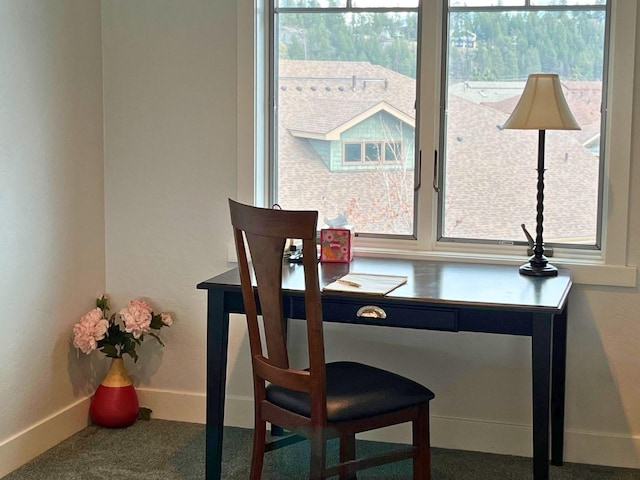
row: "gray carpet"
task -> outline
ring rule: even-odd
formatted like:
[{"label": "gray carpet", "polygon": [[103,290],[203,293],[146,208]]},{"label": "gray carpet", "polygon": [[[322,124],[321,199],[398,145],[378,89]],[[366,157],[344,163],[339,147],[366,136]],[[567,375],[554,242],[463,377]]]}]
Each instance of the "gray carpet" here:
[{"label": "gray carpet", "polygon": [[[203,425],[154,419],[150,421],[141,421],[125,429],[107,429],[95,426],[88,427],[7,476],[3,480],[38,480],[42,479],[87,480],[107,479],[112,480],[204,480],[204,461],[205,433]],[[530,458],[432,448],[432,480],[523,480],[532,479]],[[304,442],[266,454],[263,480],[304,479],[307,473],[308,444]],[[223,460],[223,479],[248,479],[252,430],[226,427],[224,437]],[[572,464],[566,464],[562,467],[551,467],[550,480],[640,480],[640,470]],[[411,480],[411,462],[405,461],[360,472],[357,477],[362,480]],[[393,445],[359,440],[357,448],[358,455],[393,447]],[[337,458],[337,444],[331,444],[330,458]]]}]

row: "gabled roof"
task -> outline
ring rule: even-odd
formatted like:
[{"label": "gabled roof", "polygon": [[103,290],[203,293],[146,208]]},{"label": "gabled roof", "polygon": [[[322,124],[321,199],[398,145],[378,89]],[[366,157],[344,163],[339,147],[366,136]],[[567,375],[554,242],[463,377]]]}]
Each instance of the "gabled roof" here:
[{"label": "gabled roof", "polygon": [[[288,129],[291,134],[296,137],[325,140],[339,140],[342,133],[381,111],[384,111],[415,128],[414,117],[409,116],[384,101],[371,106],[364,103],[352,102],[320,101],[313,104],[314,111],[321,111],[334,112],[333,116],[324,116],[324,122],[316,122],[314,116],[310,115],[300,119],[300,123],[294,128]],[[300,105],[300,111],[310,106]]]},{"label": "gabled roof", "polygon": [[282,60],[279,64],[279,80],[280,88],[277,94],[281,112],[286,111],[286,115],[280,115],[280,127],[288,130],[296,137],[327,139],[337,139],[342,132],[369,117],[381,111],[385,111],[405,122],[414,125],[415,111],[415,81],[411,78],[366,62],[350,62],[298,61]]}]

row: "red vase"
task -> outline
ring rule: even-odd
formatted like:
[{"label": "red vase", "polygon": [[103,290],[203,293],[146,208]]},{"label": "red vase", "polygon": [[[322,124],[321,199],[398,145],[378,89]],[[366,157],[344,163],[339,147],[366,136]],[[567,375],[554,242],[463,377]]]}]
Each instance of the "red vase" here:
[{"label": "red vase", "polygon": [[138,417],[139,405],[137,394],[133,385],[126,372],[122,358],[113,358],[108,373],[97,389],[92,399],[89,412],[93,423],[106,427],[125,427],[135,423]]}]

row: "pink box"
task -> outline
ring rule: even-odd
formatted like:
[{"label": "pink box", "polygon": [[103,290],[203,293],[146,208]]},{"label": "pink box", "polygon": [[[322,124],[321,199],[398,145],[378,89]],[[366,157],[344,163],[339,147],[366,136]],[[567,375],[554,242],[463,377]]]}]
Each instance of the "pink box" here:
[{"label": "pink box", "polygon": [[353,259],[353,247],[354,233],[352,228],[348,227],[342,228],[325,228],[321,229],[320,241],[321,249],[321,253],[320,258],[321,262],[348,263]]}]

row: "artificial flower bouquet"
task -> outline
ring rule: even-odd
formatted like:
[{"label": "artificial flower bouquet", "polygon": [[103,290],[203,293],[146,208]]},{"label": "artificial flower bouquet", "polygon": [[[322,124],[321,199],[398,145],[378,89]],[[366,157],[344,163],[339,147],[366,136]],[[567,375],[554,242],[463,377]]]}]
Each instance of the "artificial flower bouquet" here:
[{"label": "artificial flower bouquet", "polygon": [[163,347],[164,344],[157,333],[161,328],[172,325],[174,319],[167,313],[155,313],[146,301],[139,299],[131,300],[128,306],[110,315],[109,302],[107,297],[103,295],[101,298],[96,299],[96,308],[83,315],[73,329],[73,345],[84,353],[89,354],[98,349],[108,357],[113,358],[122,358],[124,354],[128,354],[136,363],[138,358],[135,348],[143,342],[145,334],[155,338]]}]

